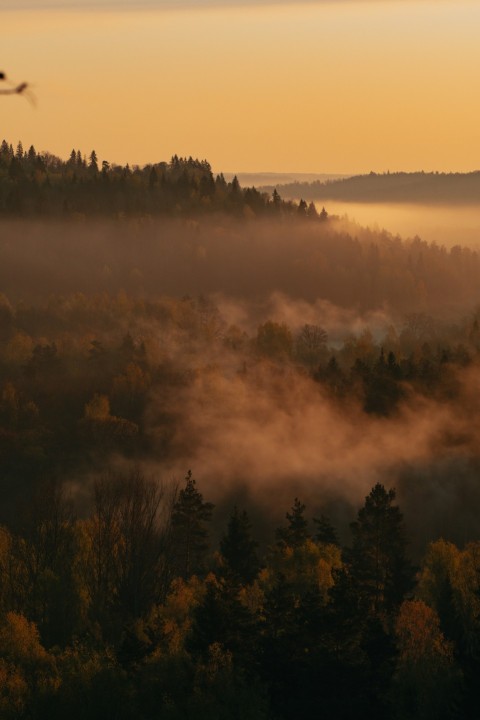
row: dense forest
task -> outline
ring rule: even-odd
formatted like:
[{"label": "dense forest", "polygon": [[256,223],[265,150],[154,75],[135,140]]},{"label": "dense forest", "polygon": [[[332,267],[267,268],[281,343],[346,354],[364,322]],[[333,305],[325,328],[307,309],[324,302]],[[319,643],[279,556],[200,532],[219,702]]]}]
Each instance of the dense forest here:
[{"label": "dense forest", "polygon": [[[0,216],[15,217],[65,217],[77,219],[84,217],[99,216],[122,217],[133,215],[184,216],[216,211],[225,211],[231,214],[251,216],[298,211],[297,204],[282,201],[276,192],[272,198],[252,187],[242,190],[236,177],[227,183],[222,174],[214,177],[208,161],[175,156],[168,162],[161,162],[143,167],[110,165],[105,159],[100,165],[96,152],[92,150],[87,159],[79,150],[73,150],[66,162],[48,152],[38,153],[32,145],[25,151],[20,141],[15,148],[4,139],[0,147]],[[300,212],[316,217],[316,211],[313,205],[308,208],[301,205]]]},{"label": "dense forest", "polygon": [[214,177],[207,162],[180,158],[144,168],[101,167],[74,152],[68,161],[2,144],[0,174],[0,716],[9,720],[70,718],[291,720],[301,718],[475,719],[479,716],[480,570],[480,412],[480,267],[477,253],[365,229],[303,203],[291,203]]},{"label": "dense forest", "polygon": [[351,543],[341,548],[334,528],[325,514],[311,520],[298,497],[275,533],[265,554],[260,555],[254,529],[245,510],[233,507],[215,553],[208,552],[209,524],[216,509],[205,499],[190,472],[176,494],[135,472],[125,475],[107,475],[92,487],[92,512],[83,519],[76,518],[56,487],[45,484],[24,518],[21,534],[1,529],[0,705],[3,718],[306,718],[319,713],[331,718],[478,718],[479,543],[469,543],[462,549],[441,539],[428,545],[420,567],[414,568],[408,560],[402,515],[395,501],[395,492],[376,483],[351,524]]},{"label": "dense forest", "polygon": [[[394,172],[378,173],[372,172],[367,175],[357,175],[352,177],[310,182],[299,182],[277,185],[277,190],[287,198],[304,198],[305,200],[386,203],[405,203],[477,205],[480,201],[480,171],[470,173],[408,172]],[[261,189],[270,192],[275,188],[266,186]]]}]

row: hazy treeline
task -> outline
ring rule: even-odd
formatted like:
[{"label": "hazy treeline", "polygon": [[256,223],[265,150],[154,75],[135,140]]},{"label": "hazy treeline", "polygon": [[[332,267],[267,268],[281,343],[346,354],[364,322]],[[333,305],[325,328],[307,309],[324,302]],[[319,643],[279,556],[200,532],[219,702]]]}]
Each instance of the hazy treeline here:
[{"label": "hazy treeline", "polygon": [[[287,198],[302,198],[306,200],[358,202],[415,203],[433,204],[440,203],[473,205],[478,204],[480,197],[480,171],[470,173],[404,172],[372,173],[345,178],[322,181],[318,180],[311,182],[296,182],[276,185],[277,190]],[[260,189],[271,192],[274,187],[265,185]]]},{"label": "hazy treeline", "polygon": [[220,293],[248,302],[261,301],[279,291],[290,298],[314,303],[320,300],[361,312],[383,310],[398,318],[408,312],[453,313],[469,310],[479,300],[480,264],[477,252],[456,245],[450,249],[415,238],[405,241],[386,232],[377,232],[343,221],[330,220],[314,222],[296,216],[279,219],[239,220],[226,215],[192,220],[172,220],[136,219],[110,222],[104,221],[53,222],[5,221],[0,225],[0,286],[9,298],[26,300],[55,293],[100,292],[116,293],[120,289],[139,297],[162,294],[175,296]]},{"label": "hazy treeline", "polygon": [[[208,161],[173,156],[169,162],[161,162],[140,167],[111,165],[105,160],[101,165],[94,150],[87,159],[79,150],[73,150],[66,162],[48,152],[38,153],[32,145],[25,151],[20,141],[15,149],[4,140],[0,146],[0,215],[11,217],[79,217],[104,216],[116,217],[153,215],[182,216],[216,211],[245,216],[292,214],[299,210],[296,203],[282,201],[276,192],[272,197],[253,188],[242,189],[236,176],[228,184],[222,174],[214,176]],[[317,217],[313,204],[308,213],[311,218]],[[306,214],[307,208],[302,206],[299,211]]]},{"label": "hazy treeline", "polygon": [[159,718],[264,718],[294,720],[320,713],[338,718],[476,718],[479,710],[478,677],[480,543],[458,547],[442,540],[430,543],[418,569],[409,562],[405,526],[393,492],[376,483],[350,525],[350,541],[342,547],[334,527],[324,514],[313,518],[298,498],[270,539],[267,551],[259,553],[255,527],[244,510],[234,507],[223,521],[221,540],[213,553],[209,540],[211,519],[217,510],[203,495],[190,471],[181,486],[172,492],[135,471],[128,474],[110,474],[98,479],[93,487],[90,514],[78,520],[56,484],[44,484],[23,518],[20,533],[0,527],[0,708],[3,718]]}]

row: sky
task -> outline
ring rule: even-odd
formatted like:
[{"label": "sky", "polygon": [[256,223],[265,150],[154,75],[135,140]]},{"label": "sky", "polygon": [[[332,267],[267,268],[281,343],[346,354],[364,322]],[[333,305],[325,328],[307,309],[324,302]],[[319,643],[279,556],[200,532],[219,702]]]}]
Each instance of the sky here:
[{"label": "sky", "polygon": [[173,154],[207,158],[216,172],[286,172],[351,173],[405,170],[472,171],[480,168],[480,3],[473,0],[323,0],[291,3],[286,0],[148,0],[132,3],[115,0],[0,0],[1,68],[12,82],[29,81],[37,99],[34,108],[21,96],[0,96],[2,136],[14,145],[19,141],[66,158],[73,147],[88,155],[93,148],[99,157],[113,163],[143,164],[168,160]]}]

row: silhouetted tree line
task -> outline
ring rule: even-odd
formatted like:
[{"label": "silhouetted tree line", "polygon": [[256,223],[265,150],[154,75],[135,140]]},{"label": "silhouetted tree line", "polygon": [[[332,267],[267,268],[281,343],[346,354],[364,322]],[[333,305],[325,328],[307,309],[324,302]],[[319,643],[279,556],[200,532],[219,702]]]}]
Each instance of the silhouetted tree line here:
[{"label": "silhouetted tree line", "polygon": [[[321,181],[288,183],[279,185],[275,188],[286,197],[302,197],[308,200],[322,200],[360,202],[372,202],[441,203],[478,204],[480,195],[480,171],[465,173],[415,172],[370,173],[351,177]],[[273,187],[266,186],[261,189],[271,191]]]},{"label": "silhouetted tree line", "polygon": [[296,214],[309,218],[325,220],[326,212],[318,216],[314,204],[283,202],[275,191],[273,198],[253,187],[242,189],[236,177],[228,183],[222,174],[214,176],[208,161],[173,156],[170,161],[147,165],[143,167],[111,165],[105,159],[100,165],[96,152],[92,151],[88,157],[73,149],[67,162],[47,152],[38,153],[32,145],[25,151],[20,141],[15,149],[4,140],[0,146],[0,216],[13,217],[75,217],[108,216],[113,217],[161,215],[172,216],[198,214],[215,211],[244,216]]},{"label": "silhouetted tree line", "polygon": [[167,488],[137,472],[104,475],[91,488],[91,512],[77,518],[66,496],[55,482],[42,484],[35,502],[21,513],[21,531],[0,526],[0,707],[2,718],[141,718],[255,718],[294,720],[320,715],[334,718],[477,718],[480,699],[478,689],[480,626],[480,544],[474,541],[461,549],[441,539],[430,543],[418,568],[410,563],[405,525],[393,491],[378,483],[371,489],[350,528],[350,540],[343,546],[327,515],[311,519],[298,497],[264,552],[260,552],[247,511],[234,506],[216,548],[211,544],[210,527],[214,506],[205,500],[190,471],[181,488]]}]

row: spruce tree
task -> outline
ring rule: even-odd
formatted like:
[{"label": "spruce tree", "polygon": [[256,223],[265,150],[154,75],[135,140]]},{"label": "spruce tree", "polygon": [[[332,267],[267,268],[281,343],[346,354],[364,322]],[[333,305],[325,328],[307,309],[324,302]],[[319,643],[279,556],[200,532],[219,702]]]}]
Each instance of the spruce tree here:
[{"label": "spruce tree", "polygon": [[347,554],[349,573],[353,591],[368,614],[376,615],[390,611],[400,605],[407,591],[411,588],[413,579],[413,570],[406,556],[406,542],[403,518],[398,506],[394,505],[395,493],[393,489],[388,491],[378,482],[366,498],[364,506],[359,510],[357,520],[350,525],[353,536],[353,546]]},{"label": "spruce tree", "polygon": [[322,513],[319,518],[314,518],[314,523],[316,526],[315,540],[320,543],[335,545],[339,545],[336,531],[334,527],[327,516]]},{"label": "spruce tree", "polygon": [[178,498],[173,507],[172,522],[172,552],[174,559],[174,571],[177,576],[187,579],[194,574],[201,574],[205,566],[206,555],[209,547],[208,536],[208,526],[214,506],[211,502],[204,502],[202,494],[197,490],[195,481],[189,469],[185,479],[185,486],[179,493]]},{"label": "spruce tree", "polygon": [[242,584],[251,583],[258,574],[259,564],[256,550],[259,544],[251,537],[251,525],[247,513],[244,511],[240,513],[236,505],[227,525],[227,530],[222,539],[220,545],[221,554],[224,561],[226,570],[228,575],[232,576],[233,580]]},{"label": "spruce tree", "polygon": [[309,537],[308,526],[308,521],[304,518],[305,506],[298,498],[295,498],[291,511],[286,513],[286,518],[288,522],[287,527],[278,529],[276,534],[280,544],[284,544],[291,547],[298,547],[304,543]]}]

